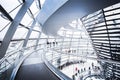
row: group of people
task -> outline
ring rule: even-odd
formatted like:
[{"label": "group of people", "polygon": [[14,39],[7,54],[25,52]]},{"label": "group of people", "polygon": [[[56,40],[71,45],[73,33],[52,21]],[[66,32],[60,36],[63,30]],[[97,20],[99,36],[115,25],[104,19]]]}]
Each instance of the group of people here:
[{"label": "group of people", "polygon": [[99,66],[95,66],[93,62],[91,65],[91,67],[88,67],[88,69],[84,67],[85,68],[78,69],[76,66],[75,70],[75,74],[73,75],[72,76],[73,80],[83,80],[83,76],[87,74],[87,75],[91,75],[91,72],[96,72],[101,71],[100,67]]},{"label": "group of people", "polygon": [[46,44],[50,47],[53,45],[54,46],[58,44],[58,42],[48,42],[48,40]]},{"label": "group of people", "polygon": [[73,80],[83,80],[83,74],[82,73],[86,71],[86,68],[82,69],[79,70],[76,66],[75,70],[75,74],[72,76]]},{"label": "group of people", "polygon": [[78,51],[76,50],[65,50],[66,53],[76,53]]}]

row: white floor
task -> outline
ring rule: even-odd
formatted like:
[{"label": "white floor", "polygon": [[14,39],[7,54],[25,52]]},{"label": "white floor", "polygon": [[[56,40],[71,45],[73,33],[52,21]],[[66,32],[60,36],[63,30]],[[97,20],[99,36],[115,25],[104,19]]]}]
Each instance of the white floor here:
[{"label": "white floor", "polygon": [[[92,69],[92,63],[94,63],[94,66],[100,67],[100,69],[99,71],[95,70],[97,71],[94,70],[91,70],[91,73],[100,73],[100,70],[102,70],[102,69],[97,61],[91,60],[86,60],[86,62],[84,63],[74,64],[66,67],[61,70],[61,71],[72,79],[72,75],[76,75],[75,74],[79,72],[77,71],[76,70],[77,67],[77,70],[80,70],[80,73],[82,68],[83,70],[82,74],[81,72],[80,75],[85,75],[89,73],[89,67]],[[89,79],[89,78],[86,80],[104,80],[102,79],[95,79],[94,77],[92,78]],[[77,76],[77,79],[75,80],[80,80]],[[85,72],[84,70],[85,67]]]}]

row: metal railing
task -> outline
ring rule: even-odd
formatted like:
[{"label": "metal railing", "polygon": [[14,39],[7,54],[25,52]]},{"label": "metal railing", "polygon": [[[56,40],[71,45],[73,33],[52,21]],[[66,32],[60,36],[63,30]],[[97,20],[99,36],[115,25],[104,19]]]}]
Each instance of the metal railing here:
[{"label": "metal railing", "polygon": [[[68,46],[69,44],[68,42],[68,45],[65,43],[68,41],[63,42],[63,43],[59,41],[59,43],[58,41],[56,45],[54,42],[51,42],[51,44],[43,43],[44,44],[35,45],[30,47],[24,48],[20,50],[13,51],[9,53],[9,56],[7,56],[7,55],[2,59],[1,59],[0,63],[1,61],[1,65],[5,66],[4,67],[5,70],[2,72],[4,72],[13,65],[13,72],[11,72],[12,75],[10,79],[13,80],[14,80],[16,74],[20,66],[25,59],[26,58],[31,54],[35,52],[36,51],[43,49],[43,60],[49,69],[56,75],[61,79],[64,80],[70,80],[70,78],[65,75],[62,72],[58,71],[65,67],[69,65],[81,63],[79,62],[84,61],[88,58],[88,59],[92,59],[98,61],[96,60],[100,61],[99,60],[97,57],[93,57],[97,55],[93,54],[93,52],[88,50],[89,52],[89,57],[88,54],[87,50],[86,52],[82,52],[82,53],[83,54],[87,54],[87,55],[80,55],[77,53],[81,53],[80,51],[80,49],[81,50],[79,46],[79,49],[78,49],[78,45],[70,46]],[[8,60],[10,57],[10,56],[14,56],[14,61],[13,62],[10,66],[6,65],[3,65],[4,62],[5,63],[9,63],[5,61]],[[37,46],[37,48],[35,51],[35,47]],[[40,47],[42,45],[45,47]],[[1,72],[2,70],[4,68],[1,68]],[[63,45],[62,47],[60,46]],[[78,50],[79,50],[78,52],[77,50]],[[12,59],[13,57],[11,57]],[[104,59],[103,61],[105,61]],[[72,48],[74,49],[71,49]],[[90,56],[91,55],[93,56]],[[9,68],[6,68],[7,67]]]},{"label": "metal railing", "polygon": [[[9,79],[11,74],[13,75],[15,75],[16,73],[17,72],[13,71],[18,65],[19,67],[21,62],[22,63],[25,58],[31,54],[33,53],[30,53],[36,51],[35,48],[36,46],[38,47],[44,44],[39,44],[39,45],[35,45],[24,48],[23,48],[20,50],[15,50],[7,53],[0,61],[0,79],[2,80],[3,78],[3,80],[7,78],[7,80]],[[11,71],[9,72],[11,73],[7,74],[7,70]],[[12,71],[15,72],[14,74],[12,74]]]}]

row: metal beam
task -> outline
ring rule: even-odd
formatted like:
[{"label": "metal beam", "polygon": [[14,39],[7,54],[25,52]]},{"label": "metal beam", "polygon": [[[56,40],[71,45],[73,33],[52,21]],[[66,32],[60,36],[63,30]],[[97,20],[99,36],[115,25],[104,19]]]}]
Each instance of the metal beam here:
[{"label": "metal beam", "polygon": [[41,4],[40,0],[36,0],[38,1],[39,8],[41,9]]},{"label": "metal beam", "polygon": [[37,41],[36,39],[36,44],[35,49],[37,49],[37,46],[39,42],[41,36],[41,32],[39,32],[39,35]]},{"label": "metal beam", "polygon": [[29,30],[27,35],[23,44],[23,47],[26,47],[28,41],[33,29],[36,23],[36,21],[34,20]]},{"label": "metal beam", "polygon": [[21,0],[23,1],[24,4],[25,2],[25,0]]},{"label": "metal beam", "polygon": [[1,11],[6,18],[7,16],[7,20],[8,19],[11,21],[13,21],[12,17],[11,17],[5,9],[0,5],[0,13]]},{"label": "metal beam", "polygon": [[13,20],[6,34],[0,47],[0,59],[3,58],[3,57],[5,54],[7,50],[11,40],[19,24],[27,11],[27,10],[30,6],[32,4],[33,0],[26,0],[24,4],[22,6]]},{"label": "metal beam", "polygon": [[[25,29],[30,29],[30,28],[20,23],[19,25],[22,27],[27,28]],[[33,29],[33,31],[37,32],[41,32],[38,30]]]}]

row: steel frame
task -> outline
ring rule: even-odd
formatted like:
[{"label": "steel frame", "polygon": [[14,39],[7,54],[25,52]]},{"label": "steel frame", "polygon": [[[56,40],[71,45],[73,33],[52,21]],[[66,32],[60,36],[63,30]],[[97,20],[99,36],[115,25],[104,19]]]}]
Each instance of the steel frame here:
[{"label": "steel frame", "polygon": [[[9,46],[11,40],[16,30],[22,19],[27,11],[27,10],[30,6],[32,4],[33,0],[26,0],[23,4],[22,6],[13,20],[4,38],[1,44],[0,49],[0,59],[3,58]],[[5,14],[7,13],[5,12],[4,12]],[[7,15],[6,14],[6,16],[7,16]]]}]

